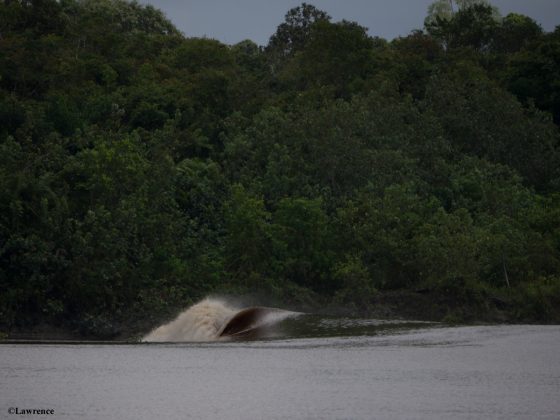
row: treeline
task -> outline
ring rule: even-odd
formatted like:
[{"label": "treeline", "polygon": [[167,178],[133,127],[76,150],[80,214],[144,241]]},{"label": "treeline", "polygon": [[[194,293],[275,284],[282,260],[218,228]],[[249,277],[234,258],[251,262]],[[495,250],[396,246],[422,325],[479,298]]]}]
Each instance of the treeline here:
[{"label": "treeline", "polygon": [[0,322],[4,331],[46,323],[98,335],[116,334],[129,319],[145,319],[185,305],[209,293],[260,293],[288,303],[333,302],[363,310],[374,304],[378,295],[391,290],[427,291],[482,310],[493,304],[510,307],[512,319],[553,321],[560,301],[560,29],[547,34],[529,17],[513,14],[501,18],[486,4],[469,5],[448,16],[430,15],[424,30],[390,41],[368,35],[367,29],[349,21],[334,22],[327,14],[306,3],[289,11],[265,48],[247,40],[230,47],[212,39],[186,38],[155,8],[119,0],[13,0],[0,3]]}]

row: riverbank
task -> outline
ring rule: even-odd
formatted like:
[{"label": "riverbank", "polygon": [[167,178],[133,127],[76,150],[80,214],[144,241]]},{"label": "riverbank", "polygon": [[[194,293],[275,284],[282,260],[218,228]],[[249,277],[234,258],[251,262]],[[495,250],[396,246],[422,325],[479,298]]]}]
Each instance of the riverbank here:
[{"label": "riverbank", "polygon": [[[560,324],[560,303],[557,296],[536,295],[531,297],[519,290],[506,290],[474,295],[454,294],[440,290],[424,290],[398,290],[378,292],[367,305],[322,299],[316,296],[309,296],[304,299],[285,301],[254,296],[237,297],[238,307],[261,305],[280,307],[307,313],[348,317],[439,322],[450,324]],[[120,319],[95,323],[77,322],[72,325],[62,323],[56,324],[44,322],[35,325],[9,329],[0,327],[0,339],[67,340],[95,339],[112,340],[136,340],[155,327],[171,319],[184,308],[168,308],[163,312],[141,316],[137,314]]]},{"label": "riverbank", "polygon": [[[368,307],[355,308],[354,315],[384,319],[396,319],[441,322],[453,324],[560,324],[560,296],[554,295],[550,296],[542,294],[531,295],[525,290],[515,289],[498,290],[490,292],[476,292],[450,293],[444,290],[435,290],[422,289],[418,290],[399,290],[379,292]],[[337,313],[350,315],[348,308],[338,309]]]}]

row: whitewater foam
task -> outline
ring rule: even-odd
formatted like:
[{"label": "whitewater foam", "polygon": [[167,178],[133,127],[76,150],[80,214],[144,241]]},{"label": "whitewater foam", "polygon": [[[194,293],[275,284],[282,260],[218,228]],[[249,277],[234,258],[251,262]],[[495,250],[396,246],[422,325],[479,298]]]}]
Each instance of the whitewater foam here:
[{"label": "whitewater foam", "polygon": [[298,313],[275,308],[257,307],[251,307],[243,309],[236,308],[221,300],[207,298],[192,306],[180,314],[172,321],[155,329],[141,339],[145,342],[199,342],[238,339],[245,339],[251,337],[263,336],[264,331],[269,332],[272,326],[287,318],[301,315]]},{"label": "whitewater foam", "polygon": [[233,317],[237,310],[228,306],[222,301],[211,299],[206,299],[194,305],[183,312],[174,320],[155,329],[143,338],[142,341],[151,342],[211,341],[218,340],[220,331],[229,319]]}]

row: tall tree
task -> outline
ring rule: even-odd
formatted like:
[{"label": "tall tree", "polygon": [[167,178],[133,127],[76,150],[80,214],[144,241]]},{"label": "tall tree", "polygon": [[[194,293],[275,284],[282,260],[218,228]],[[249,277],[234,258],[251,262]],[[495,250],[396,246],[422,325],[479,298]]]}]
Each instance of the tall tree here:
[{"label": "tall tree", "polygon": [[425,20],[425,25],[430,24],[435,22],[437,18],[448,20],[452,18],[456,11],[466,9],[478,5],[492,6],[494,18],[499,18],[499,13],[498,9],[490,4],[489,0],[436,0],[428,6],[428,14]]},{"label": "tall tree", "polygon": [[302,5],[288,11],[285,17],[285,21],[279,25],[276,31],[272,36],[266,49],[270,53],[284,57],[288,56],[301,49],[305,44],[311,32],[311,28],[315,22],[322,21],[330,21],[331,17],[325,12],[318,9],[314,6],[303,2]]},{"label": "tall tree", "polygon": [[337,96],[348,97],[351,89],[351,85],[367,78],[374,69],[373,51],[376,46],[375,40],[368,36],[367,29],[353,22],[344,21],[336,23],[331,23],[324,20],[313,24],[307,43],[293,60],[287,71],[283,73],[283,78],[294,82],[302,88],[332,86]]},{"label": "tall tree", "polygon": [[428,20],[426,24],[426,29],[429,34],[440,41],[444,47],[450,49],[462,47],[470,47],[480,51],[487,50],[495,36],[498,26],[498,22],[495,17],[493,7],[482,4],[476,4],[466,8],[462,8],[449,19],[443,18],[436,16],[434,20]]},{"label": "tall tree", "polygon": [[539,38],[543,33],[542,27],[530,17],[514,13],[509,13],[502,21],[497,34],[496,38],[494,42],[493,49],[498,52],[509,53],[513,53],[518,51],[531,42]]}]

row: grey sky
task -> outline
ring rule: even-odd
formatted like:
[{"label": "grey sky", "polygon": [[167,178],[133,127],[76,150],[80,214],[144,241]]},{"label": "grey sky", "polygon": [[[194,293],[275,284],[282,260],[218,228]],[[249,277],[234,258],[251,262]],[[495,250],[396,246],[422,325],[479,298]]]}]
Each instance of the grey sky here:
[{"label": "grey sky", "polygon": [[[279,24],[283,22],[285,13],[290,9],[301,4],[304,0],[141,0],[141,3],[150,4],[164,11],[168,18],[187,36],[214,38],[228,44],[233,44],[249,38],[260,45],[265,45]],[[407,35],[411,30],[422,28],[427,8],[432,0],[309,0],[305,1],[327,12],[337,21],[344,19],[358,22],[362,26],[368,27],[370,35],[391,39],[400,35]],[[503,15],[513,12],[520,13],[530,16],[543,26],[546,31],[552,31],[560,22],[560,0],[493,0],[492,4],[498,7]]]}]

